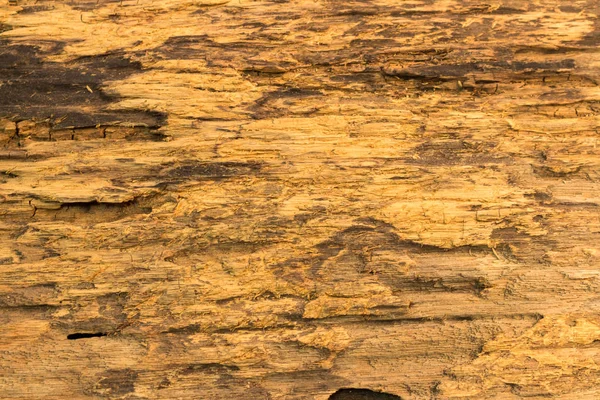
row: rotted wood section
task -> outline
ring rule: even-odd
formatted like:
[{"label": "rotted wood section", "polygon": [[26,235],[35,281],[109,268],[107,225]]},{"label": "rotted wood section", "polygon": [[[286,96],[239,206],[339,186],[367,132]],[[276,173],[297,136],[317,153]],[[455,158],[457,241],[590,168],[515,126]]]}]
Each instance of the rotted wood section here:
[{"label": "rotted wood section", "polygon": [[522,399],[600,399],[600,3],[596,0],[425,0],[403,1],[381,0],[109,0],[0,0],[0,399]]}]

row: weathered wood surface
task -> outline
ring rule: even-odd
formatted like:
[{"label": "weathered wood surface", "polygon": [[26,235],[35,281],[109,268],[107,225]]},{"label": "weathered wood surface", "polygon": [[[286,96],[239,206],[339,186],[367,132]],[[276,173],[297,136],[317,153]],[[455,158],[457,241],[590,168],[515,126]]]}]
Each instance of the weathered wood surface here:
[{"label": "weathered wood surface", "polygon": [[360,388],[391,393],[406,399],[596,399],[600,398],[600,87],[600,3],[596,0],[421,0],[407,1],[257,0],[76,0],[66,1],[0,0],[0,397],[4,399],[326,399],[340,388]]}]

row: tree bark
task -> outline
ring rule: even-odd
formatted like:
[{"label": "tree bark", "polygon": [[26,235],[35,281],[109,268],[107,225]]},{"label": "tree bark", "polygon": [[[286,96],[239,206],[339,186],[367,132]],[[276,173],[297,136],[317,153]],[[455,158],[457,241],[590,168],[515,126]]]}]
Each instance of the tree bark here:
[{"label": "tree bark", "polygon": [[596,0],[446,0],[442,1],[222,0],[0,0],[0,391],[2,399],[408,399],[596,399],[600,397],[600,88],[600,3]]}]

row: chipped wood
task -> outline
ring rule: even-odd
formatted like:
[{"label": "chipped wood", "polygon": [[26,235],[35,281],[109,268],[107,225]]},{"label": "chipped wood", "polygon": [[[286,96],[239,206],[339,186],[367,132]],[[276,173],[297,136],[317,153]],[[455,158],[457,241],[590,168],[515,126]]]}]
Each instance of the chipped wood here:
[{"label": "chipped wood", "polygon": [[510,399],[529,398],[594,399],[600,398],[600,290],[599,81],[600,7],[596,0],[400,1],[260,0],[75,0],[0,0],[0,398],[11,399],[398,399]]}]

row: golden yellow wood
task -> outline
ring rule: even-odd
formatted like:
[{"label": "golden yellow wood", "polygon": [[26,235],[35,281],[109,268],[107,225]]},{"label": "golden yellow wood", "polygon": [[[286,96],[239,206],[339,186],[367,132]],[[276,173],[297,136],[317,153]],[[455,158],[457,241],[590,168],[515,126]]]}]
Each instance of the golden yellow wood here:
[{"label": "golden yellow wood", "polygon": [[[381,391],[408,399],[598,399],[600,395],[600,87],[600,3],[596,0],[445,0],[441,1],[225,0],[0,0],[0,399],[327,399],[341,388],[370,389],[353,395],[377,400]],[[352,391],[340,391],[331,399],[350,398]]]}]

